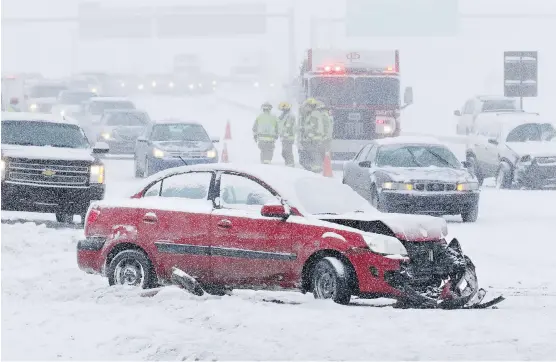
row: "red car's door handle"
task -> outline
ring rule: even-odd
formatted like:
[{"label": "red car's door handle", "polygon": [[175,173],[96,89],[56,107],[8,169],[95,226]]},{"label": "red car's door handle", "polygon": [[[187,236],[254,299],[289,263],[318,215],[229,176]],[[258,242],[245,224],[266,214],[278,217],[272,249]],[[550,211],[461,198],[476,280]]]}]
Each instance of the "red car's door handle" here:
[{"label": "red car's door handle", "polygon": [[143,216],[143,222],[148,223],[155,223],[159,220],[158,219],[155,213],[149,212]]},{"label": "red car's door handle", "polygon": [[217,225],[221,228],[231,228],[232,226],[232,222],[230,220],[224,219],[222,220],[220,220]]}]

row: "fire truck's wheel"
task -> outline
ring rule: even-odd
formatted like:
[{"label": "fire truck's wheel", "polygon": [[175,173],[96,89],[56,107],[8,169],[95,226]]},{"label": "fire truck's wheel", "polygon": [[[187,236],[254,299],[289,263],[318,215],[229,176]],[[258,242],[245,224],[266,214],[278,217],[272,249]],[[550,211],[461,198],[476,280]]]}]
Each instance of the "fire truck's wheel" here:
[{"label": "fire truck's wheel", "polygon": [[350,270],[342,261],[334,257],[325,257],[316,264],[313,271],[312,280],[312,285],[314,297],[317,299],[330,299],[339,304],[348,304],[351,298],[351,290],[349,281],[350,277]]}]

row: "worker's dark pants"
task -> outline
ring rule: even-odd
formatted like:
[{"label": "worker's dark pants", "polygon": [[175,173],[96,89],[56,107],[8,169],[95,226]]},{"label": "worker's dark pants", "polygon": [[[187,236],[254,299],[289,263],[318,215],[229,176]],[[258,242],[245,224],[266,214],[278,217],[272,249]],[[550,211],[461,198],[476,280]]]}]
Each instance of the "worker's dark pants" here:
[{"label": "worker's dark pants", "polygon": [[282,140],[282,156],[284,159],[286,167],[287,166],[293,167],[295,164],[293,152],[293,143],[295,143],[291,140]]},{"label": "worker's dark pants", "polygon": [[307,148],[308,142],[304,141],[300,141],[298,148],[298,152],[299,162],[302,167],[307,170],[311,170],[311,166],[309,163],[309,156],[307,150]]},{"label": "worker's dark pants", "polygon": [[314,172],[319,173],[323,171],[323,165],[326,151],[324,143],[321,141],[313,141],[305,143],[305,147],[307,154],[308,162],[308,169]]},{"label": "worker's dark pants", "polygon": [[258,146],[260,150],[260,159],[261,163],[268,164],[270,164],[272,160],[274,152],[275,146],[275,141],[258,141]]}]

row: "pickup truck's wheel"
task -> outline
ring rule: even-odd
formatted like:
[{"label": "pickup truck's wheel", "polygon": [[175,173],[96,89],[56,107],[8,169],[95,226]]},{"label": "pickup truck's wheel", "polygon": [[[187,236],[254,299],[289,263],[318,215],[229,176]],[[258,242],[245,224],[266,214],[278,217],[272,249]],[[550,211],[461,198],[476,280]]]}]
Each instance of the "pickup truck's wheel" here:
[{"label": "pickup truck's wheel", "polygon": [[496,179],[496,188],[501,189],[506,189],[511,188],[513,176],[511,166],[506,162],[501,162],[498,169]]},{"label": "pickup truck's wheel", "polygon": [[149,176],[150,169],[149,165],[149,161],[148,158],[145,158],[144,166],[143,171],[143,178],[145,178]]},{"label": "pickup truck's wheel", "polygon": [[317,299],[330,299],[339,304],[348,304],[351,298],[351,290],[349,281],[350,273],[349,269],[340,259],[333,257],[325,257],[316,264],[313,271],[312,280],[312,285],[314,297]]},{"label": "pickup truck's wheel", "polygon": [[138,178],[142,177],[142,171],[139,169],[137,159],[138,158],[134,157],[134,165],[135,173],[135,177]]},{"label": "pickup truck's wheel", "polygon": [[132,250],[124,250],[118,253],[111,261],[107,269],[107,273],[109,285],[122,285],[137,286],[146,289],[154,287],[156,283],[156,276],[152,264],[146,255],[142,251],[130,249]]},{"label": "pickup truck's wheel", "polygon": [[473,175],[477,178],[479,185],[483,185],[484,177],[478,165],[478,163],[474,155],[467,155],[466,159],[469,165],[469,169]]},{"label": "pickup truck's wheel", "polygon": [[461,214],[462,217],[462,221],[465,223],[476,222],[478,217],[478,211],[479,207],[478,206],[478,202],[470,206]]},{"label": "pickup truck's wheel", "polygon": [[56,221],[60,223],[69,224],[73,223],[73,219],[74,215],[69,213],[56,213]]}]

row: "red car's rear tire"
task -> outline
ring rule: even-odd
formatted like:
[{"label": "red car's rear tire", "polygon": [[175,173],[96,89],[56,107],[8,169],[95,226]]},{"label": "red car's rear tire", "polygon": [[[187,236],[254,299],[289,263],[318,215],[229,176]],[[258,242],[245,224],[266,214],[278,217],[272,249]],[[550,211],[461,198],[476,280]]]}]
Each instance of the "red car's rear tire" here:
[{"label": "red car's rear tire", "polygon": [[113,258],[108,266],[106,273],[109,281],[109,285],[127,285],[140,287],[144,289],[148,289],[154,287],[156,284],[157,277],[151,262],[145,253],[139,250],[130,249],[121,251]]},{"label": "red car's rear tire", "polygon": [[330,299],[339,304],[348,304],[350,301],[352,291],[350,287],[350,268],[337,258],[333,257],[325,257],[318,262],[313,269],[312,278],[312,286],[314,297],[317,299]]}]

